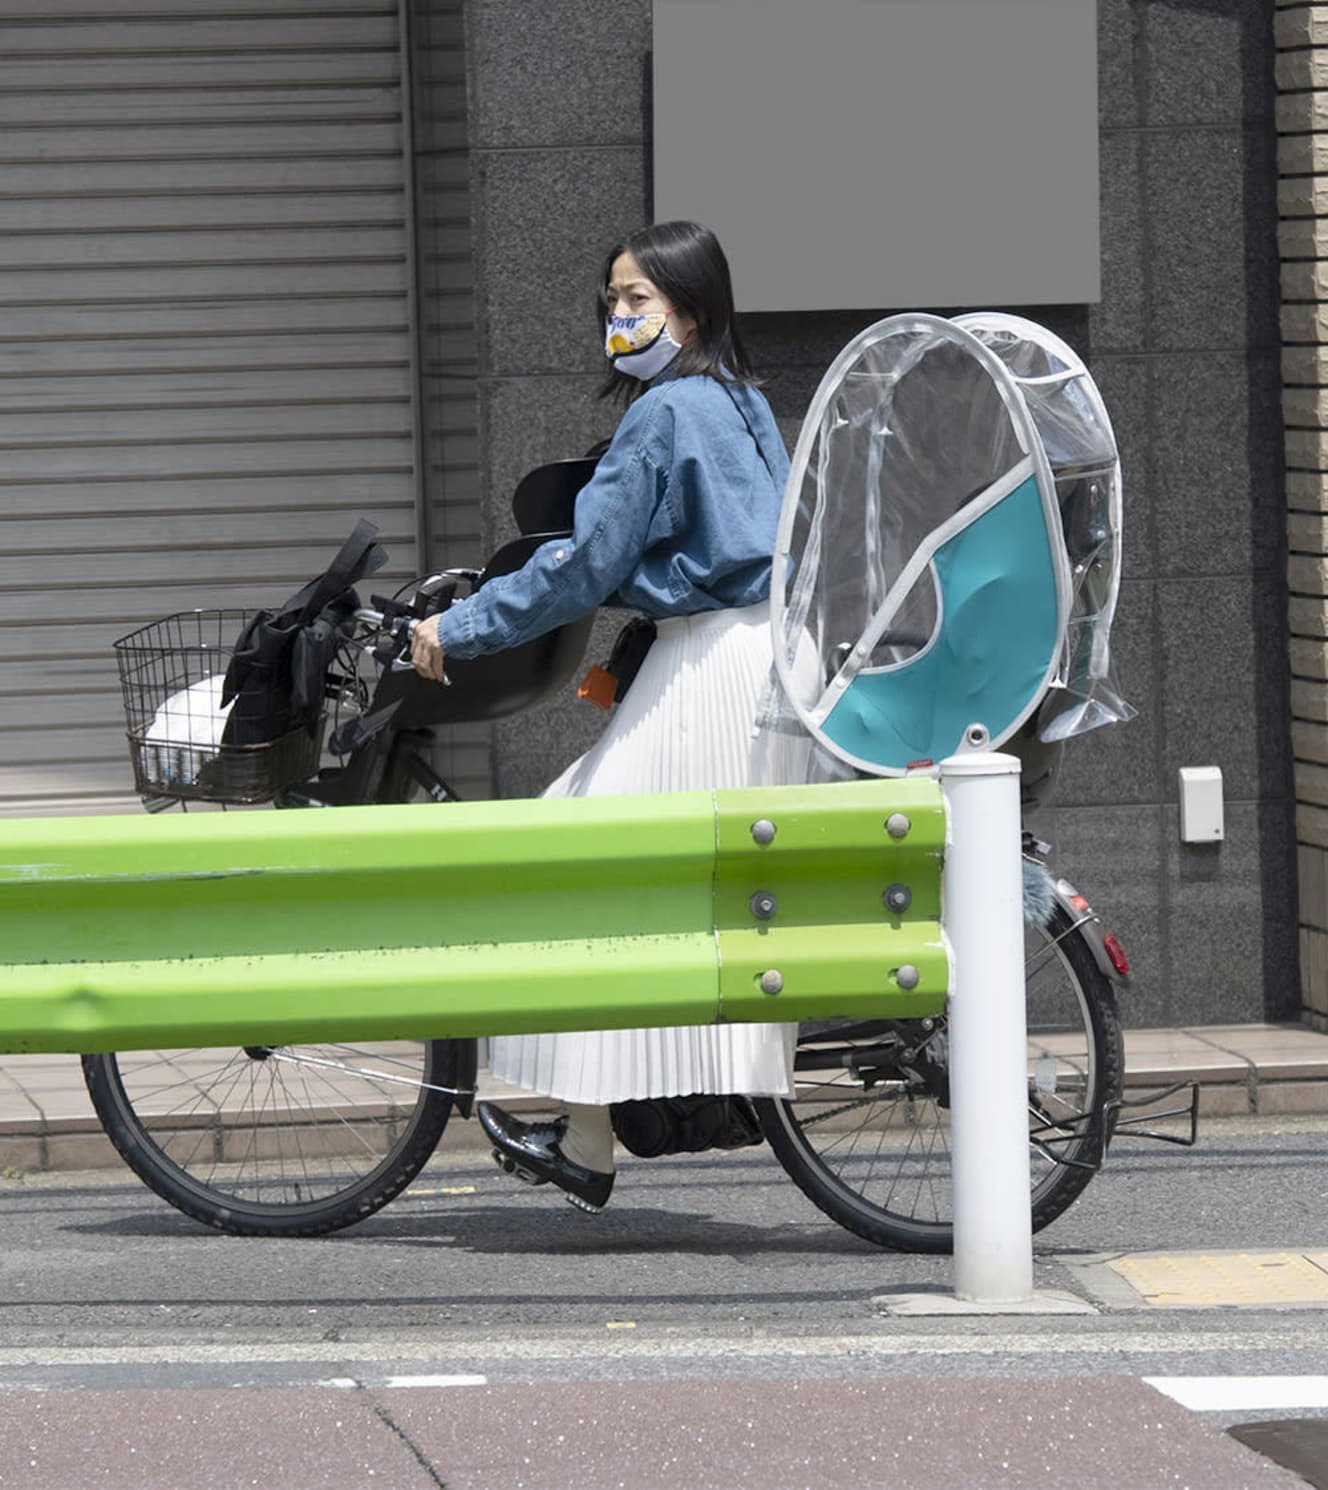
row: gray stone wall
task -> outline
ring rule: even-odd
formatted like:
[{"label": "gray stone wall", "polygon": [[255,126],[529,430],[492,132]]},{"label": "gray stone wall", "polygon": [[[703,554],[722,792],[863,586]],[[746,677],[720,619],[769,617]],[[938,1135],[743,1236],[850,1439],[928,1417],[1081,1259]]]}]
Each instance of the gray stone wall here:
[{"label": "gray stone wall", "polygon": [[[1281,447],[1272,0],[1100,0],[1103,300],[1088,310],[1081,346],[1099,380],[1120,434],[1127,492],[1126,564],[1119,641],[1122,675],[1141,715],[1132,724],[1072,746],[1050,830],[1064,865],[1119,931],[1139,970],[1137,991],[1124,999],[1130,1022],[1148,1024],[1294,1017],[1298,1012],[1294,808],[1289,738],[1284,480]],[[1225,780],[1227,838],[1222,845],[1183,845],[1178,838],[1177,770],[1185,764],[1218,764]]]},{"label": "gray stone wall", "polygon": [[[1029,308],[1084,353],[1101,385],[1120,437],[1127,495],[1126,570],[1117,629],[1120,676],[1140,718],[1071,744],[1058,797],[1036,824],[1057,846],[1057,859],[1120,935],[1138,970],[1123,1011],[1131,1025],[1243,1021],[1298,1012],[1293,808],[1288,723],[1284,496],[1279,405],[1272,0],[1099,0],[1103,298],[1097,306]],[[488,540],[506,535],[513,483],[532,464],[579,452],[613,428],[615,412],[594,397],[604,370],[593,308],[601,253],[616,235],[649,219],[649,0],[468,0],[467,33],[479,323],[481,456]],[[897,308],[965,309],[877,305],[855,313],[751,315],[743,329],[790,444],[818,378],[845,340]],[[503,796],[533,794],[591,741],[603,721],[572,698],[495,730],[494,789]],[[1220,764],[1227,793],[1227,841],[1200,848],[1179,843],[1176,770],[1183,764]]]}]

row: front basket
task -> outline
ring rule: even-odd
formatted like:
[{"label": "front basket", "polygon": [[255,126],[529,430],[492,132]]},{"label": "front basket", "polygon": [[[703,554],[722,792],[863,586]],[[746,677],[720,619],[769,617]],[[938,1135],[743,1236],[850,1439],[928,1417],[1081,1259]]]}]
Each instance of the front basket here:
[{"label": "front basket", "polygon": [[185,611],[154,622],[114,642],[136,788],[142,796],[248,805],[268,801],[281,789],[318,771],[324,722],[321,718],[312,733],[301,727],[273,741],[239,746],[222,741],[228,711],[220,707],[222,684],[236,640],[250,617],[246,610]]}]

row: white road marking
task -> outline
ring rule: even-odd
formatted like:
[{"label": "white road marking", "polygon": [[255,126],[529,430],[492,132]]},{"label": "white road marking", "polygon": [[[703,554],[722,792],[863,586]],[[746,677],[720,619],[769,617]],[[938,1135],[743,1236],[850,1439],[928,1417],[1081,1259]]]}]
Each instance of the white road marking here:
[{"label": "white road marking", "polygon": [[384,1379],[380,1385],[385,1388],[398,1388],[480,1386],[487,1385],[487,1378],[483,1375],[418,1375],[414,1376],[395,1376]]},{"label": "white road marking", "polygon": [[1201,1377],[1142,1377],[1143,1381],[1186,1408],[1197,1411],[1254,1411],[1328,1408],[1328,1376],[1223,1376]]}]

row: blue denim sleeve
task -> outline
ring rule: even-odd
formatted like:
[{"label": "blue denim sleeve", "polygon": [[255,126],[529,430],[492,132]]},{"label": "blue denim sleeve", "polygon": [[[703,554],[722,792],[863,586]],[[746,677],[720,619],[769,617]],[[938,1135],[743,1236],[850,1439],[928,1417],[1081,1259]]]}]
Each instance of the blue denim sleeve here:
[{"label": "blue denim sleeve", "polygon": [[475,595],[456,603],[439,618],[439,641],[445,654],[460,660],[509,649],[594,610],[626,581],[640,561],[653,514],[667,484],[668,461],[657,451],[656,401],[643,396],[628,411],[590,481],[577,496],[573,535],[543,544],[519,571],[490,580]]}]

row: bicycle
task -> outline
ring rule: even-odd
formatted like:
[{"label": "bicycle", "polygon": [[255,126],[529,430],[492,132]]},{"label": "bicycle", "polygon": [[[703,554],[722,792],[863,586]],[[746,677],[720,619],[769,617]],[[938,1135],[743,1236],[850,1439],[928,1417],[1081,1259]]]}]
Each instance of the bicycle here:
[{"label": "bicycle", "polygon": [[[129,1167],[164,1200],[203,1224],[236,1235],[320,1235],[363,1220],[401,1193],[433,1155],[454,1115],[471,1116],[479,1059],[475,1041],[441,1039],[362,1049],[339,1045],[87,1055],[82,1062],[87,1088],[104,1129]],[[317,770],[320,735],[244,747],[182,745],[164,758],[147,725],[167,700],[217,674],[244,613],[199,611],[169,618],[118,642],[137,783],[148,807],[269,800],[286,810],[415,800],[444,805],[457,795],[429,762],[435,729],[462,720],[494,719],[530,708],[573,677],[589,640],[590,617],[496,657],[451,663],[446,688],[420,679],[405,660],[412,625],[450,602],[457,590],[519,567],[536,546],[570,529],[571,504],[596,464],[593,457],[543,466],[523,479],[512,502],[521,536],[498,551],[482,570],[448,570],[426,576],[352,614],[325,684],[335,714],[329,744],[341,763]],[[796,1044],[794,1099],[756,1099],[761,1132],[793,1182],[824,1214],[869,1242],[904,1250],[943,1252],[951,1247],[946,1019],[842,1021],[803,1025]],[[1031,912],[1026,918],[1029,1038],[1030,1200],[1034,1228],[1046,1227],[1084,1191],[1122,1120],[1123,1054],[1115,988],[1129,973],[1123,954],[1074,887],[1041,868],[1047,847],[1025,838]],[[371,687],[355,662],[368,657],[377,665]]]}]

